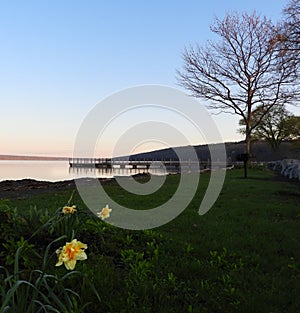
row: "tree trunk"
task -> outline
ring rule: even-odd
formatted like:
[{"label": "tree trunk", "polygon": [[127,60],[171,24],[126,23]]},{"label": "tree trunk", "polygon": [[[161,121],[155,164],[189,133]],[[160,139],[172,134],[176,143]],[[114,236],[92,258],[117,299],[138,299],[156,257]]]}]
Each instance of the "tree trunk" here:
[{"label": "tree trunk", "polygon": [[248,162],[250,157],[251,143],[251,136],[247,128],[245,143],[246,143],[246,149],[244,157],[244,178],[247,178],[248,176]]}]

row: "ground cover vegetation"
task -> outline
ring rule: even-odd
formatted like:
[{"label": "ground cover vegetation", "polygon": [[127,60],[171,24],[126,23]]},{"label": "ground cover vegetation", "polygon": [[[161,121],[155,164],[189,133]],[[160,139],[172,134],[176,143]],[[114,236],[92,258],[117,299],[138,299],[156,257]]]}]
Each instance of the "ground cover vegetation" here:
[{"label": "ground cover vegetation", "polygon": [[[299,227],[300,192],[298,183],[278,180],[274,173],[261,169],[251,169],[248,181],[241,178],[242,170],[227,171],[226,181],[221,194],[214,206],[203,216],[198,216],[198,209],[210,177],[209,173],[201,174],[198,191],[188,207],[182,214],[169,223],[153,230],[137,231],[120,229],[109,224],[109,214],[113,215],[113,208],[99,202],[99,217],[88,211],[75,189],[48,192],[1,201],[0,212],[0,312],[107,312],[296,312],[300,310],[299,291],[300,270]],[[149,209],[169,199],[176,190],[180,175],[169,175],[164,185],[152,196],[139,196],[128,193],[114,181],[104,184],[107,193],[117,202],[135,209]],[[140,177],[140,183],[146,182],[148,177]]]}]

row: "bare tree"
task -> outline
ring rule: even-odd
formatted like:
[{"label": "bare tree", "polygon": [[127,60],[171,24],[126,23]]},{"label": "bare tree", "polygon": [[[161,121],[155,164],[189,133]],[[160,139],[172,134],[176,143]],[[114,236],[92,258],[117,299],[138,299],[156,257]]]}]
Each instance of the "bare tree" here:
[{"label": "bare tree", "polygon": [[290,0],[287,6],[283,10],[284,19],[281,25],[282,26],[278,28],[277,39],[281,42],[280,47],[280,52],[283,57],[284,55],[285,64],[294,69],[294,73],[295,78],[299,80],[299,72],[300,60],[299,56],[300,52],[300,0]]},{"label": "bare tree", "polygon": [[[236,13],[227,15],[223,20],[216,19],[210,30],[219,37],[219,41],[209,41],[205,47],[195,47],[186,48],[183,54],[184,65],[182,70],[177,72],[178,83],[187,89],[192,95],[206,100],[209,108],[215,109],[219,112],[225,112],[239,115],[245,123],[245,155],[250,156],[250,145],[252,132],[272,107],[278,105],[282,105],[293,102],[299,93],[294,83],[295,79],[294,75],[290,75],[294,70],[290,67],[285,65],[286,54],[281,51],[282,43],[280,32],[271,21],[260,17],[255,12],[250,15],[246,13],[240,15]],[[252,124],[252,114],[257,106],[261,106],[264,112],[256,122]],[[246,158],[244,176],[247,177],[247,160]]]},{"label": "bare tree", "polygon": [[[290,112],[283,106],[277,105],[272,108],[267,114],[265,114],[264,118],[257,127],[253,129],[252,136],[252,140],[263,140],[269,143],[273,150],[277,150],[283,141],[293,140],[297,140],[300,136],[300,117],[294,115]],[[261,114],[263,114],[263,108],[260,106],[253,111],[252,119],[252,123],[256,123],[260,118]],[[243,126],[240,130],[241,134],[245,134],[245,127],[244,120],[240,120],[239,124]]]},{"label": "bare tree", "polygon": [[[285,32],[285,36],[286,40],[289,45],[288,48],[293,50],[299,55],[300,51],[300,0],[291,0],[288,4],[284,9],[283,12],[285,17],[284,26]],[[299,56],[297,57],[299,60]]]}]

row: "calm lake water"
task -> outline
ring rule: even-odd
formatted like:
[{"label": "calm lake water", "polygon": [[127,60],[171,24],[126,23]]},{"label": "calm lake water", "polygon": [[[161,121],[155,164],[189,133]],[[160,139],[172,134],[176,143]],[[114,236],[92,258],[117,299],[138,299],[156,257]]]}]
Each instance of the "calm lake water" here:
[{"label": "calm lake water", "polygon": [[[145,172],[145,169],[113,169],[113,170],[85,168],[70,168],[68,161],[12,161],[0,160],[0,181],[9,180],[18,180],[28,178],[43,181],[60,181],[83,177],[89,177],[108,178],[116,176],[128,176]],[[155,172],[152,171],[153,174],[162,175],[167,174],[159,170],[155,170]]]}]

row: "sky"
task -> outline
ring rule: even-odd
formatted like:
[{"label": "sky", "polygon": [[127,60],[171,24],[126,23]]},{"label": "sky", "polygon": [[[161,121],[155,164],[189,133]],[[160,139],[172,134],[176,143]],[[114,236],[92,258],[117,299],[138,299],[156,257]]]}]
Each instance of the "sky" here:
[{"label": "sky", "polygon": [[[116,1],[38,0],[18,1],[0,0],[0,104],[1,112],[0,135],[0,154],[71,156],[79,128],[86,116],[99,101],[121,90],[134,86],[154,84],[173,87],[185,91],[176,82],[176,71],[182,67],[182,53],[185,47],[198,44],[202,45],[213,36],[208,27],[213,23],[215,17],[221,18],[233,11],[241,12],[253,10],[276,21],[281,18],[282,9],[288,1],[254,0],[250,1],[232,0],[225,1],[221,0],[199,1],[200,0],[172,1]],[[213,117],[218,126],[224,141],[238,141],[243,139],[237,131],[239,118],[228,114],[222,114]],[[99,156],[107,156],[109,141],[99,148]],[[141,150],[156,148],[150,143],[137,144]],[[193,137],[191,144],[206,143]],[[121,136],[116,125],[113,131],[115,137]],[[145,118],[143,113],[139,119]],[[298,109],[294,114],[300,114]],[[158,144],[159,149],[164,145]]]}]

